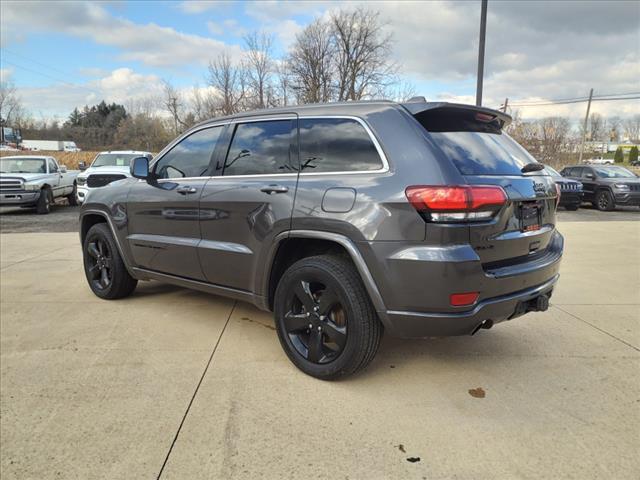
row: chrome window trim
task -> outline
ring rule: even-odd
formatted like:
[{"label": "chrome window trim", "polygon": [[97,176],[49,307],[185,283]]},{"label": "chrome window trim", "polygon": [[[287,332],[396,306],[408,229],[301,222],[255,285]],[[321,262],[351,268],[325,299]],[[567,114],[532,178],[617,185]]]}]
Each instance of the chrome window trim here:
[{"label": "chrome window trim", "polygon": [[[390,169],[388,159],[377,138],[369,126],[363,119],[356,116],[348,115],[300,115],[293,113],[291,114],[281,115],[272,117],[268,115],[227,120],[221,121],[217,123],[206,124],[185,133],[176,139],[167,146],[155,157],[149,167],[150,171],[154,167],[156,162],[163,158],[174,146],[187,137],[204,129],[219,127],[223,127],[240,123],[249,123],[263,121],[292,120],[299,119],[349,119],[358,122],[365,130],[374,145],[383,165],[381,169],[373,170],[339,171],[321,172],[299,172],[300,176],[346,175],[379,174],[389,173]],[[199,179],[204,179],[208,180],[220,178],[258,178],[292,176],[297,176],[299,173],[267,173],[265,174],[239,175],[222,176],[224,175],[193,177],[188,177],[169,179],[159,179],[158,182],[171,181],[183,181]]]},{"label": "chrome window trim", "polygon": [[300,172],[300,176],[342,175],[367,174],[377,174],[389,172],[389,163],[385,153],[378,140],[369,126],[363,119],[355,116],[345,115],[303,115],[298,117],[301,119],[348,119],[357,121],[366,131],[374,145],[383,165],[381,169],[373,170],[337,171],[319,172]]}]

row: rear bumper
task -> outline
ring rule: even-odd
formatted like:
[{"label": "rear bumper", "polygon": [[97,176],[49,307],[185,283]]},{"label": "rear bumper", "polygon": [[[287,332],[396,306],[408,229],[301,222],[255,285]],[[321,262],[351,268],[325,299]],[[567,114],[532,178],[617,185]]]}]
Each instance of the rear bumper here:
[{"label": "rear bumper", "polygon": [[[381,294],[385,309],[379,313],[387,331],[393,336],[406,337],[448,336],[471,334],[487,319],[493,324],[518,316],[527,311],[520,308],[521,303],[543,295],[549,295],[558,279],[564,244],[563,236],[554,230],[545,250],[529,257],[498,265],[482,263],[474,249],[469,245],[455,245],[447,247],[439,247],[430,245],[410,246],[384,242],[368,244],[383,269],[371,271]],[[450,305],[450,294],[479,291],[479,301],[472,306],[454,307]]]},{"label": "rear bumper", "polygon": [[0,206],[32,206],[36,204],[40,196],[40,191],[17,191],[9,193],[4,193],[0,194]]},{"label": "rear bumper", "polygon": [[428,313],[393,311],[387,311],[387,318],[390,326],[389,333],[394,336],[405,338],[434,337],[468,335],[475,333],[485,321],[489,321],[493,324],[518,317],[526,313],[522,305],[543,295],[550,297],[560,275],[556,274],[553,278],[538,286],[510,294],[481,301],[472,311],[451,313]]}]

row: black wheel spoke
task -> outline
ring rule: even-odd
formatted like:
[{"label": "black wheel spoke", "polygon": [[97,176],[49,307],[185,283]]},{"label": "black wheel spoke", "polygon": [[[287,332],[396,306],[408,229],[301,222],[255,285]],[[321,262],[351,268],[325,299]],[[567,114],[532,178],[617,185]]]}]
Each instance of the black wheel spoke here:
[{"label": "black wheel spoke", "polygon": [[101,269],[101,273],[100,284],[101,284],[103,288],[107,288],[109,285],[109,280],[108,271],[106,267]]},{"label": "black wheel spoke", "polygon": [[95,280],[97,279],[99,275],[101,270],[97,264],[93,264],[89,269],[89,273],[91,277],[91,279]]},{"label": "black wheel spoke", "polygon": [[307,315],[303,313],[297,314],[290,312],[285,315],[284,320],[286,330],[290,333],[298,332],[307,329],[309,324],[309,319]]},{"label": "black wheel spoke", "polygon": [[324,325],[323,331],[328,338],[330,342],[335,343],[338,347],[341,352],[346,343],[346,326],[339,326],[334,323],[330,320],[327,320]]},{"label": "black wheel spoke", "polygon": [[92,257],[97,259],[100,254],[100,253],[96,245],[96,243],[89,243],[87,249],[87,251]]},{"label": "black wheel spoke", "polygon": [[319,308],[318,313],[325,316],[328,315],[331,310],[335,305],[339,303],[339,300],[337,296],[333,291],[329,289],[325,289],[321,296],[318,304]]},{"label": "black wheel spoke", "polygon": [[307,312],[312,312],[317,305],[317,303],[311,291],[309,282],[302,281],[297,284],[294,292],[296,296],[304,306]]},{"label": "black wheel spoke", "polygon": [[308,345],[307,360],[315,363],[319,363],[323,356],[322,353],[322,333],[315,328],[310,331]]}]

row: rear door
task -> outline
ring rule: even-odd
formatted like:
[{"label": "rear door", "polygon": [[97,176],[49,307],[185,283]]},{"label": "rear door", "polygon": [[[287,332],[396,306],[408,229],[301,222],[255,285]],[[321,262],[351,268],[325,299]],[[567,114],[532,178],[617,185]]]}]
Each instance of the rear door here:
[{"label": "rear door", "polygon": [[557,193],[553,178],[543,170],[527,172],[527,164],[538,164],[530,154],[502,130],[504,120],[498,112],[470,107],[445,106],[414,114],[415,118],[424,126],[443,158],[453,162],[467,185],[499,185],[507,195],[507,202],[491,220],[468,222],[469,240],[483,263],[488,264],[517,258],[544,251],[549,244],[555,230]]},{"label": "rear door", "polygon": [[206,184],[200,200],[200,226],[202,237],[198,250],[204,274],[208,282],[245,291],[259,291],[257,281],[262,278],[265,265],[260,262],[278,234],[290,229],[291,218],[298,178],[298,160],[296,144],[296,117],[292,115],[243,121],[229,126],[230,145],[216,153],[217,173]]},{"label": "rear door", "polygon": [[204,280],[198,257],[197,246],[200,241],[199,200],[210,173],[212,155],[223,130],[222,125],[200,129],[188,135],[159,157],[152,170],[156,180],[151,182],[137,181],[130,190],[127,203],[128,225],[128,240],[135,263],[139,266],[150,270],[197,280]]}]

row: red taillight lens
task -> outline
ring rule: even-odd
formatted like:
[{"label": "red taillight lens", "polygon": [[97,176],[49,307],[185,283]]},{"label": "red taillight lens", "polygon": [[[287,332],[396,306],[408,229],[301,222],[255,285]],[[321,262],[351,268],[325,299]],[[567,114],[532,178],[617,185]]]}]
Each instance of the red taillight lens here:
[{"label": "red taillight lens", "polygon": [[432,221],[448,222],[455,221],[470,221],[485,220],[493,216],[507,200],[504,190],[498,186],[412,186],[407,188],[405,193],[409,201],[419,212],[428,213]]},{"label": "red taillight lens", "polygon": [[475,304],[479,297],[479,292],[470,292],[466,293],[450,294],[450,304],[453,306],[469,306]]}]

